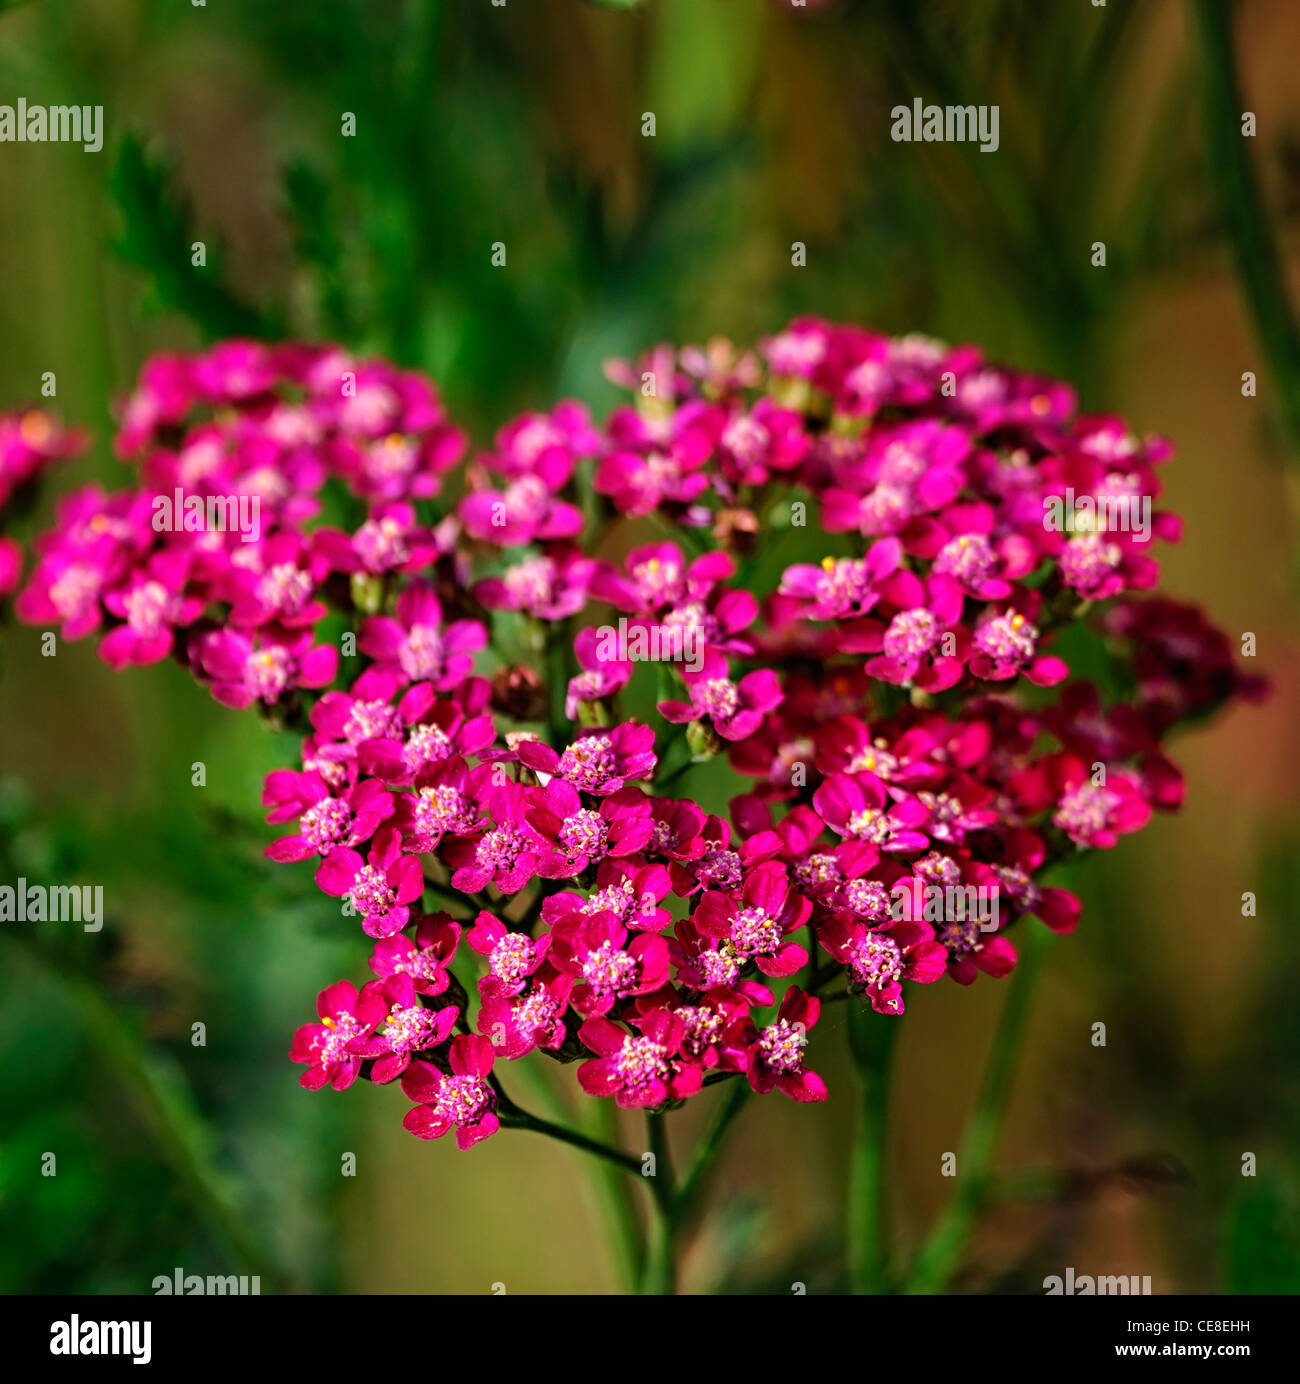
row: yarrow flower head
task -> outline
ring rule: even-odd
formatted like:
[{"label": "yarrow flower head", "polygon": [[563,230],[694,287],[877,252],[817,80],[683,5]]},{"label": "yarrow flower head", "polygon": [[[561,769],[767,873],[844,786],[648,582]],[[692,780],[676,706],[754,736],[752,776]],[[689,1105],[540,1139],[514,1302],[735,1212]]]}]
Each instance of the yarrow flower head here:
[{"label": "yarrow flower head", "polygon": [[[304,737],[297,765],[271,771],[263,787],[272,861],[315,870],[315,883],[365,935],[372,981],[329,985],[289,1051],[307,1088],[402,1083],[409,1132],[469,1146],[527,1117],[497,1084],[495,1059],[576,1061],[581,1092],[658,1113],[723,1080],[813,1103],[829,1093],[814,1068],[823,998],[863,1007],[868,1023],[893,1023],[915,985],[1006,977],[1026,926],[1068,932],[1081,922],[1082,899],[1049,881],[1054,863],[1118,845],[1184,796],[1168,737],[1179,723],[1265,691],[1202,612],[1157,595],[1160,545],[1179,540],[1180,521],[1157,505],[1169,445],[1112,417],[1078,417],[1069,385],[989,364],[978,349],[802,317],[748,350],[718,340],[609,367],[635,398],[599,420],[573,400],[509,421],[462,470],[468,442],[423,376],[327,346],[225,341],[200,354],[154,357],[123,406],[116,446],[132,481],[112,494],[88,485],[62,498],[14,605],[24,622],[99,641],[99,655],[117,670],[174,657],[224,706],[247,709]],[[34,410],[0,417],[0,507],[83,441]],[[19,579],[17,547],[0,538],[0,595]]]}]

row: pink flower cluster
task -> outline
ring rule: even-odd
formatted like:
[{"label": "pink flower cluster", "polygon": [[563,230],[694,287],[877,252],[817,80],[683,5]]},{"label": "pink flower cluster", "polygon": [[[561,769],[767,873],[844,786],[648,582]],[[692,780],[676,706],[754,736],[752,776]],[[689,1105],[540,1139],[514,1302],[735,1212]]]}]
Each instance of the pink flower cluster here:
[{"label": "pink flower cluster", "polygon": [[[720,341],[609,367],[638,397],[598,424],[575,402],[514,420],[465,468],[455,504],[440,504],[440,481],[464,448],[428,384],[380,364],[356,365],[335,348],[221,346],[202,358],[155,360],[127,407],[118,449],[140,459],[141,485],[112,497],[88,489],[66,501],[19,607],[76,635],[104,629],[100,653],[117,666],[177,653],[223,702],[305,718],[300,767],[272,772],[263,789],[277,862],[313,862],[316,882],[371,939],[371,981],[328,986],[290,1051],[308,1088],[398,1081],[410,1101],[406,1129],[468,1146],[496,1131],[504,1102],[494,1064],[538,1055],[575,1062],[582,1090],[629,1107],[660,1108],[729,1078],[808,1102],[827,1096],[807,1053],[823,1002],[844,1001],[899,1015],[910,985],[1008,975],[1017,961],[1012,929],[1029,915],[1060,932],[1076,926],[1080,900],[1043,880],[1050,865],[1086,849],[1108,849],[1183,796],[1164,741],[1175,725],[1263,687],[1236,670],[1229,641],[1192,608],[1142,594],[1158,582],[1154,544],[1179,538],[1178,519],[1161,511],[1132,528],[1104,517],[1150,512],[1169,447],[1112,417],[1077,417],[1068,386],[985,364],[978,350],[802,319],[748,353]],[[174,490],[260,495],[269,518],[261,537],[156,531],[147,517],[155,499]],[[670,790],[686,770],[722,756],[750,785],[721,814]],[[1116,672],[1113,689],[1071,675],[1068,652],[1085,640]],[[348,527],[313,524],[338,495],[363,508]],[[1088,520],[1053,527],[1044,517],[1067,494]],[[328,611],[350,622],[340,650],[319,633]]]},{"label": "pink flower cluster", "polygon": [[[0,415],[0,515],[31,491],[44,471],[55,462],[73,457],[85,449],[87,439],[81,432],[64,428],[47,413],[39,408],[25,411]],[[22,570],[22,549],[16,540],[0,534],[0,597],[7,597],[18,585]]]},{"label": "pink flower cluster", "polygon": [[[359,573],[382,577],[421,566],[438,555],[440,538],[417,521],[413,502],[438,494],[442,477],[464,454],[465,436],[449,423],[429,382],[382,362],[357,362],[336,348],[229,342],[197,357],[159,356],[149,362],[124,408],[115,450],[138,467],[138,483],[108,495],[94,485],[75,491],[60,502],[56,530],[37,541],[38,564],[16,602],[19,616],[32,624],[59,624],[67,639],[100,633],[99,655],[116,668],[154,663],[174,654],[228,706],[270,705],[298,690],[323,688],[336,677],[338,650],[314,641],[313,629],[328,613],[328,588]],[[322,513],[321,493],[328,480],[337,482],[349,502],[366,506],[366,519],[353,531],[305,527]]]}]

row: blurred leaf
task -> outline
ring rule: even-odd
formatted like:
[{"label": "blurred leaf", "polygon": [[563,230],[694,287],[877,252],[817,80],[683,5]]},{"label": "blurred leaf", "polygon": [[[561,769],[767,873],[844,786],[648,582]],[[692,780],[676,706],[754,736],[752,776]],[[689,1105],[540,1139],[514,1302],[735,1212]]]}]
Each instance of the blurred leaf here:
[{"label": "blurred leaf", "polygon": [[316,271],[320,282],[321,306],[329,334],[348,341],[353,337],[356,320],[346,288],[348,278],[343,271],[344,251],[338,227],[337,210],[330,187],[323,176],[305,160],[299,159],[289,163],[284,176],[284,191],[295,233],[295,247],[301,260]]},{"label": "blurred leaf", "polygon": [[756,11],[750,3],[706,4],[696,0],[662,0],[654,12],[654,40],[644,108],[657,114],[657,142],[670,153],[708,143],[738,126],[757,75],[764,11]]},{"label": "blurred leaf", "polygon": [[[219,258],[215,247],[194,231],[189,210],[172,188],[173,167],[165,157],[148,152],[140,139],[130,134],[120,140],[109,186],[122,215],[123,228],[113,248],[121,259],[146,273],[160,306],[186,316],[208,340],[228,336],[274,337],[282,334],[282,324],[243,302],[221,283]],[[207,265],[197,269],[191,264],[191,247],[196,240],[204,240],[207,248]]]},{"label": "blurred leaf", "polygon": [[1244,1199],[1228,1217],[1226,1241],[1226,1291],[1239,1294],[1300,1294],[1300,1220],[1294,1208],[1285,1201],[1278,1188],[1266,1185]]},{"label": "blurred leaf", "polygon": [[109,1070],[133,1096],[136,1105],[182,1185],[242,1271],[260,1274],[268,1282],[276,1282],[279,1275],[260,1244],[260,1236],[241,1219],[238,1194],[231,1179],[212,1159],[214,1139],[176,1062],[147,1048],[134,1031],[132,1025],[103,995],[99,987],[71,975],[62,978],[84,1030]]},{"label": "blurred leaf", "polygon": [[1215,0],[1195,0],[1192,10],[1196,20],[1201,52],[1201,87],[1203,99],[1207,164],[1222,216],[1232,239],[1241,290],[1279,386],[1281,410],[1289,429],[1294,450],[1300,455],[1300,319],[1291,305],[1276,228],[1266,206],[1261,180],[1250,155],[1250,141],[1242,138],[1240,122],[1245,105],[1239,76],[1233,25],[1233,8]]}]

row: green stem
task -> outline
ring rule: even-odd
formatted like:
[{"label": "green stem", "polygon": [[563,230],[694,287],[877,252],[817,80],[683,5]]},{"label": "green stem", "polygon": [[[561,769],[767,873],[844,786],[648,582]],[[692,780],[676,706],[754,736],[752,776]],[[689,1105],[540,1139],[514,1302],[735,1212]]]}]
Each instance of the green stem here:
[{"label": "green stem", "polygon": [[[431,883],[426,879],[425,890],[444,904],[458,905],[463,908],[469,907],[471,901],[467,896],[449,888]],[[466,922],[466,918],[460,917],[457,921]]]},{"label": "green stem", "polygon": [[942,1293],[959,1260],[988,1191],[990,1164],[994,1153],[1030,1011],[1033,995],[1052,934],[1032,920],[1023,935],[1024,941],[993,1040],[993,1044],[975,1106],[961,1144],[955,1191],[922,1249],[913,1268],[907,1291],[914,1294]]},{"label": "green stem", "polygon": [[676,1292],[676,1235],[677,1223],[673,1172],[667,1138],[666,1119],[662,1112],[648,1111],[646,1117],[647,1136],[654,1159],[655,1174],[650,1183],[652,1213],[641,1285],[642,1294],[670,1295]]},{"label": "green stem", "polygon": [[641,1293],[648,1295],[672,1295],[676,1292],[675,1275],[675,1248],[674,1229],[670,1216],[656,1204],[649,1230],[646,1255],[641,1281]]},{"label": "green stem", "polygon": [[572,736],[573,726],[565,711],[570,669],[571,648],[568,637],[568,621],[549,623],[546,633],[546,647],[548,690],[548,718],[547,735],[552,748],[560,752],[568,745]]},{"label": "green stem", "polygon": [[672,784],[689,770],[695,766],[694,760],[688,758],[686,761],[656,781],[655,787],[662,790]]},{"label": "green stem", "polygon": [[850,1046],[857,1069],[860,1091],[857,1120],[850,1171],[848,1229],[848,1264],[854,1293],[877,1294],[884,1292],[888,1257],[888,1225],[885,1177],[888,1126],[887,1113],[893,1059],[902,1017],[877,1015],[869,1006],[859,1003],[849,1011]]},{"label": "green stem", "polygon": [[1282,412],[1294,443],[1300,446],[1300,328],[1289,305],[1281,258],[1241,127],[1244,103],[1238,79],[1232,28],[1232,6],[1224,0],[1193,0],[1194,20],[1199,31],[1203,74],[1202,88],[1206,145],[1211,179],[1223,216],[1232,235],[1239,279],[1281,393]]},{"label": "green stem", "polygon": [[713,1119],[702,1135],[693,1152],[690,1162],[680,1183],[676,1198],[675,1215],[679,1226],[690,1217],[706,1183],[729,1127],[746,1103],[750,1094],[750,1087],[744,1079],[731,1082],[725,1094],[715,1110]]},{"label": "green stem", "polygon": [[[511,1064],[512,1075],[517,1072],[520,1078],[545,1111],[545,1117],[562,1124],[571,1118],[573,1112],[570,1105],[548,1078],[548,1069],[554,1065],[539,1058],[535,1061],[519,1061]],[[603,1142],[613,1144],[618,1141],[604,1137]]]},{"label": "green stem", "polygon": [[[639,1281],[644,1250],[632,1183],[627,1180],[628,1165],[601,1155],[589,1169],[591,1176],[582,1183],[585,1193],[604,1222],[615,1275],[623,1291],[634,1291]],[[529,1117],[510,1101],[510,1120],[521,1120],[518,1126],[549,1134],[550,1127],[563,1129],[571,1113],[539,1064],[531,1061],[522,1061],[515,1068],[551,1118],[547,1128],[537,1128],[541,1121],[529,1122]],[[588,1136],[602,1149],[619,1153],[616,1108],[610,1100],[583,1102],[591,1107],[585,1120]],[[578,1151],[593,1152],[579,1143]]]},{"label": "green stem", "polygon": [[[686,725],[672,725],[659,751],[656,769],[655,787],[660,790],[668,783],[673,781],[694,764],[690,749],[686,742]],[[657,698],[662,701],[673,699],[676,690],[665,664],[659,664],[660,685]]]},{"label": "green stem", "polygon": [[502,1127],[529,1130],[568,1144],[605,1160],[636,1176],[641,1175],[641,1163],[633,1156],[590,1137],[578,1131],[548,1120],[540,1118],[522,1109],[507,1097],[499,1085],[494,1082],[498,1100],[498,1112]]},{"label": "green stem", "polygon": [[828,961],[824,965],[813,969],[807,986],[807,993],[816,994],[829,981],[845,973],[842,963],[834,961]]},{"label": "green stem", "polygon": [[[635,1291],[642,1271],[645,1252],[642,1233],[634,1199],[634,1189],[617,1168],[602,1160],[593,1170],[592,1189],[599,1201],[608,1234],[608,1240],[617,1276],[624,1291]],[[617,1142],[617,1108],[611,1100],[593,1101],[588,1123],[591,1131],[605,1143],[612,1145]]]}]

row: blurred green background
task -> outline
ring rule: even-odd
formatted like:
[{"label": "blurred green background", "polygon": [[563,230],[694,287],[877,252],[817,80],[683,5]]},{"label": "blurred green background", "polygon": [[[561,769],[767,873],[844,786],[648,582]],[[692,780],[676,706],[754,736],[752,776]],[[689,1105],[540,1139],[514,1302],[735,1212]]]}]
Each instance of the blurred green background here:
[{"label": "blurred green background", "polygon": [[[1296,440],[1235,277],[1229,231],[1207,161],[1195,11],[1179,1],[785,5],[774,0],[660,0],[605,6],[574,0],[335,0],[325,3],[42,0],[0,8],[0,100],[104,105],[106,146],[0,145],[0,409],[36,402],[42,372],[55,371],[61,415],[97,430],[95,452],[52,484],[125,480],[108,450],[111,409],[149,353],[235,333],[328,337],[429,370],[479,446],[513,413],[571,393],[602,409],[615,399],[600,363],[665,340],[756,339],[804,312],[983,344],[992,358],[1071,378],[1087,411],[1118,411],[1179,447],[1165,478],[1188,535],[1163,563],[1169,592],[1204,603],[1232,635],[1254,630],[1275,698],[1183,740],[1189,804],[1081,874],[1084,925],[1052,949],[997,1166],[1004,1174],[957,1280],[963,1291],[1038,1291],[1048,1273],[1150,1273],[1156,1292],[1300,1289],[1300,1052],[1294,516]],[[302,870],[266,865],[258,792],[267,769],[292,762],[298,745],[218,706],[170,665],[115,677],[83,642],[42,659],[38,632],[7,623],[0,633],[0,874],[103,884],[108,922],[96,936],[9,928],[0,939],[0,1290],[143,1292],[156,1274],[260,1272],[266,1288],[393,1292],[610,1291],[614,1282],[576,1156],[526,1134],[506,1133],[468,1155],[403,1134],[401,1095],[359,1086],[343,1096],[300,1092],[285,1050],[322,984],[364,974],[364,947]],[[819,1027],[812,1051],[833,1098],[815,1109],[770,1099],[746,1110],[684,1269],[687,1290],[841,1289],[845,1157],[854,1108],[840,1010]],[[986,979],[967,992],[945,982],[916,995],[903,1035],[889,1187],[899,1246],[914,1246],[948,1195],[938,1159],[957,1145],[1004,989]],[[1293,290],[1300,272],[1300,111],[1293,4],[1253,0],[1234,10],[1239,76],[1260,130],[1249,149]],[[889,107],[914,97],[1001,105],[1001,149],[891,143]],[[1259,398],[1241,397],[1245,370],[1259,373]],[[192,241],[208,246],[207,269],[190,268]],[[1258,917],[1240,916],[1244,890],[1258,893]],[[698,1124],[713,1093],[674,1123]]]}]

